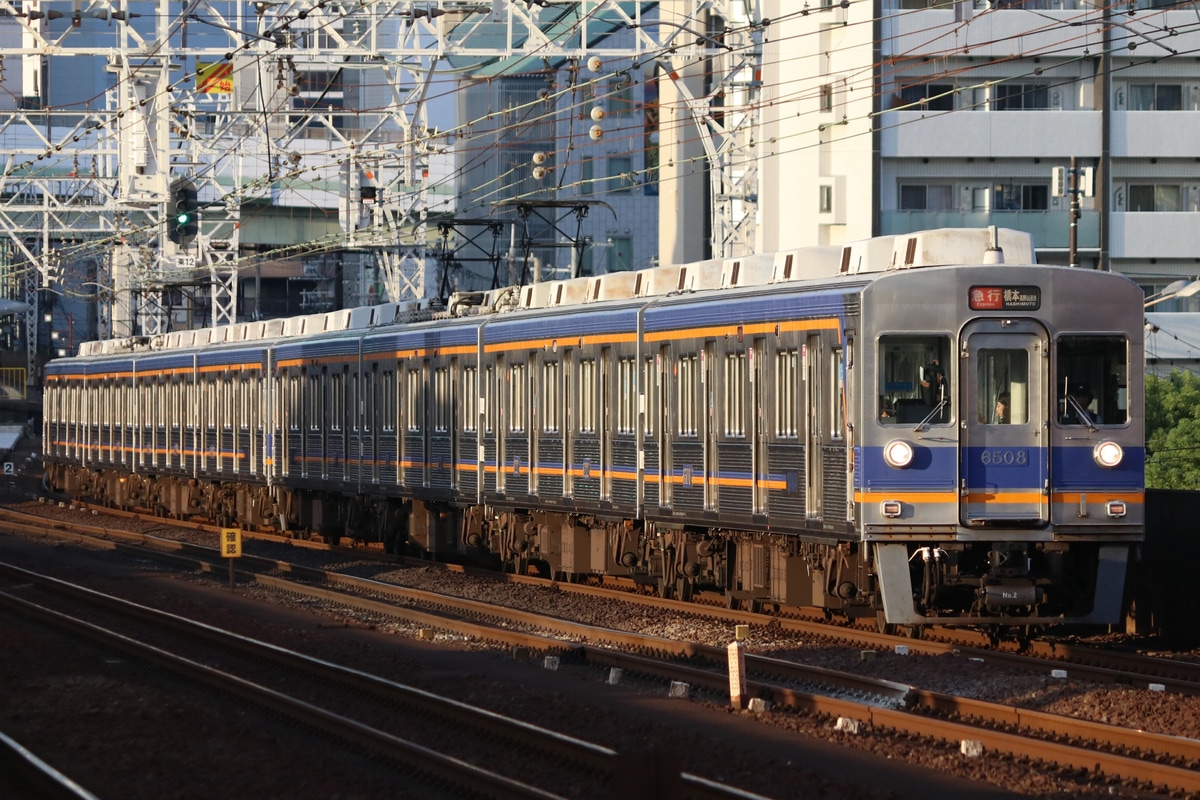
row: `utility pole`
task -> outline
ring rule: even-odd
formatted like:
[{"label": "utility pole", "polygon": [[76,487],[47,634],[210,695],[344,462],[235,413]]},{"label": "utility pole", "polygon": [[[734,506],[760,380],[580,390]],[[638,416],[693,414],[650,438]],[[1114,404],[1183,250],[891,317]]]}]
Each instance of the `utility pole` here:
[{"label": "utility pole", "polygon": [[1094,193],[1094,167],[1078,167],[1076,157],[1070,157],[1069,167],[1055,167],[1052,171],[1052,194],[1056,197],[1069,196],[1069,266],[1077,267],[1078,233],[1078,224],[1081,214],[1080,196],[1092,197]]}]

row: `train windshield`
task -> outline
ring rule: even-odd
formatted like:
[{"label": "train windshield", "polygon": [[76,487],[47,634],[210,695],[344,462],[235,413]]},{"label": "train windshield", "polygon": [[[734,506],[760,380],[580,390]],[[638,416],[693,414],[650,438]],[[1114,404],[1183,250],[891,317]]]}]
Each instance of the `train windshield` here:
[{"label": "train windshield", "polygon": [[986,424],[1025,424],[1029,418],[1028,404],[1029,396],[1029,355],[1026,349],[979,348],[977,362],[977,373],[976,414],[978,422]]},{"label": "train windshield", "polygon": [[1066,425],[1099,425],[1122,424],[1128,422],[1128,346],[1125,337],[1116,335],[1061,336],[1056,343],[1056,415],[1060,423]]},{"label": "train windshield", "polygon": [[926,421],[933,424],[948,423],[951,417],[952,380],[949,337],[933,335],[908,335],[904,336],[882,336],[880,342],[881,359],[879,421],[917,424]]}]

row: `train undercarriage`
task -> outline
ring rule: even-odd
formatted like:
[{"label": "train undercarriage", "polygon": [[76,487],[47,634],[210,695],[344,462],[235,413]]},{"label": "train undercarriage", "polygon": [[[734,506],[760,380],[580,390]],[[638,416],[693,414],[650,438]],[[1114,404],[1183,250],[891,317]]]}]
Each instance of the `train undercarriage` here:
[{"label": "train undercarriage", "polygon": [[270,487],[259,484],[203,481],[184,476],[143,474],[48,463],[46,486],[81,500],[117,508],[149,510],[164,517],[205,519],[224,527],[283,531],[299,537],[348,538],[358,543],[379,544],[387,552],[447,561],[473,561],[501,570],[572,582],[618,580],[645,592],[686,600],[702,594],[720,595],[731,608],[814,609],[830,617],[912,625],[958,623],[1015,625],[1088,620],[1113,610],[1096,608],[1095,597],[1120,595],[1128,547],[1079,544],[1011,542],[870,543],[826,535],[814,541],[792,535],[661,523],[555,510],[468,506],[414,499]]}]

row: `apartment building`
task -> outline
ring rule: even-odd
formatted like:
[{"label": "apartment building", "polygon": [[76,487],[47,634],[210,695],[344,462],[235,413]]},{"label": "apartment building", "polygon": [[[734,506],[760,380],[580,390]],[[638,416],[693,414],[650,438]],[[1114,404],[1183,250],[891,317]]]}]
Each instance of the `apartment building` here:
[{"label": "apartment building", "polygon": [[[1200,275],[1200,23],[1193,7],[1146,0],[1103,6],[1072,0],[1044,0],[942,3],[923,0],[847,0],[833,5],[805,5],[769,0],[770,38],[764,57],[765,144],[762,195],[778,201],[764,205],[764,249],[839,242],[930,227],[996,225],[1031,232],[1040,261],[1123,272],[1153,294],[1174,280]],[[1198,310],[1196,298],[1159,304],[1155,310]],[[1055,186],[1056,167],[1066,172],[1066,185]]]}]

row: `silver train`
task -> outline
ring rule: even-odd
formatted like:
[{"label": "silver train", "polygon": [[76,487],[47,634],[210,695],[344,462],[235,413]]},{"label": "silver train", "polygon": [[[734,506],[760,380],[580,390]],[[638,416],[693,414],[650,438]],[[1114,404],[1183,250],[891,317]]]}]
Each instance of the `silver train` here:
[{"label": "silver train", "polygon": [[448,560],[485,559],[501,568],[576,581],[615,577],[670,597],[720,591],[733,606],[815,607],[842,618],[874,617],[882,625],[1112,623],[1120,620],[1126,567],[1144,533],[1142,292],[1121,275],[1035,264],[1029,236],[1013,231],[942,229],[851,244],[666,267],[454,297],[442,311],[397,304],[84,345],[79,356],[52,361],[46,368],[44,443],[48,486],[91,501],[244,527],[383,543],[388,550]]}]

